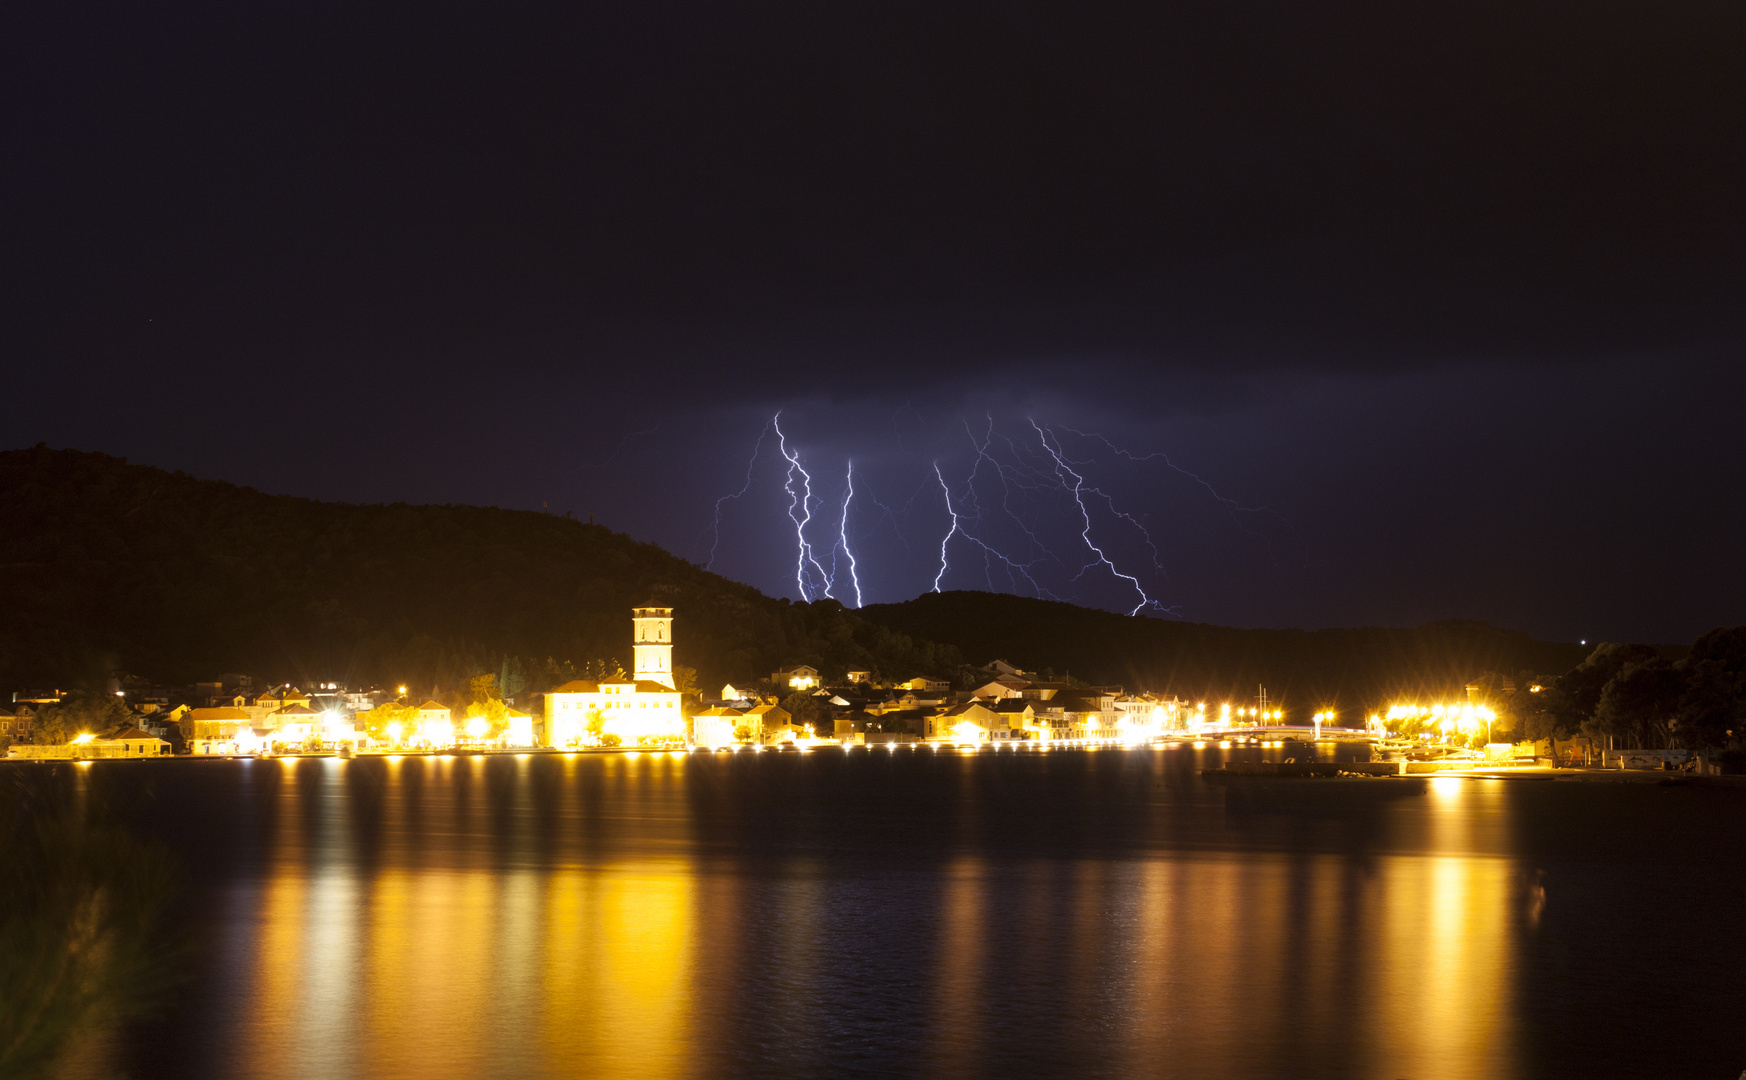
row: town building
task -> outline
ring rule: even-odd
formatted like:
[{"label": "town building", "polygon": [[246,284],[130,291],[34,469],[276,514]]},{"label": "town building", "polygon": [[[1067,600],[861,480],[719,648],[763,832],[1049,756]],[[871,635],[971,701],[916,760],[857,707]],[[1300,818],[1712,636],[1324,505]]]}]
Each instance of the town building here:
[{"label": "town building", "polygon": [[633,681],[659,683],[670,690],[676,689],[672,661],[672,609],[657,605],[651,601],[633,610]]},{"label": "town building", "polygon": [[252,719],[246,709],[240,706],[224,706],[193,708],[184,722],[185,741],[191,753],[198,755],[221,754],[235,754],[243,751],[243,747],[252,742]]},{"label": "town building", "polygon": [[977,702],[966,702],[941,711],[925,719],[924,737],[929,740],[960,744],[989,741],[1002,720],[998,713]]},{"label": "town building", "polygon": [[711,750],[734,745],[737,741],[737,729],[741,727],[745,714],[738,709],[718,706],[701,711],[692,717],[693,744],[698,748]]},{"label": "town building", "polygon": [[102,738],[83,735],[66,744],[11,745],[7,756],[16,759],[70,759],[74,760],[157,757],[170,753],[170,744],[136,727],[110,737]]},{"label": "town building", "polygon": [[719,699],[725,702],[737,701],[752,702],[758,700],[759,694],[757,687],[753,682],[743,680],[738,682],[724,684]]},{"label": "town building", "polygon": [[943,695],[949,692],[951,688],[950,680],[924,676],[917,676],[899,684],[900,688],[921,692],[933,695]]},{"label": "town building", "polygon": [[810,690],[820,685],[818,669],[805,665],[797,665],[778,670],[771,675],[771,682],[779,687],[786,687],[793,690]]},{"label": "town building", "polygon": [[435,747],[445,747],[454,744],[454,730],[451,709],[432,699],[428,699],[417,707],[417,727],[412,742]]},{"label": "town building", "polygon": [[971,691],[971,696],[981,699],[996,700],[1024,697],[1023,691],[1028,684],[1028,680],[1011,675],[1001,675],[978,686]]},{"label": "town building", "polygon": [[672,609],[649,604],[633,609],[633,645],[637,672],[661,677],[614,681],[573,680],[549,692],[545,698],[545,745],[561,748],[601,745],[671,744],[684,742],[687,726],[681,708],[681,694],[674,688],[672,674]]},{"label": "town building", "polygon": [[743,711],[741,725],[749,728],[752,743],[765,744],[774,741],[781,741],[784,733],[791,739],[795,730],[790,713],[779,705],[767,703],[761,703]]}]

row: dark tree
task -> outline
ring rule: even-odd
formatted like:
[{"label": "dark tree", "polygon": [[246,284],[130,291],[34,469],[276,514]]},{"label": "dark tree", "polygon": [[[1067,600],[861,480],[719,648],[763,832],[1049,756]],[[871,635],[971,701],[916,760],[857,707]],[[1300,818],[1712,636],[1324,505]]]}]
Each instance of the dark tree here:
[{"label": "dark tree", "polygon": [[109,694],[74,692],[63,698],[60,702],[44,706],[32,727],[35,742],[43,744],[64,744],[81,734],[103,735],[110,734],[131,723],[132,715],[119,698]]},{"label": "dark tree", "polygon": [[1684,673],[1659,655],[1627,664],[1606,683],[1594,713],[1593,727],[1631,748],[1665,746],[1674,741],[1677,715],[1685,687]]},{"label": "dark tree", "polygon": [[1681,664],[1686,678],[1685,692],[1679,710],[1679,728],[1683,737],[1694,746],[1728,746],[1740,740],[1746,732],[1746,626],[1714,629],[1699,638]]}]

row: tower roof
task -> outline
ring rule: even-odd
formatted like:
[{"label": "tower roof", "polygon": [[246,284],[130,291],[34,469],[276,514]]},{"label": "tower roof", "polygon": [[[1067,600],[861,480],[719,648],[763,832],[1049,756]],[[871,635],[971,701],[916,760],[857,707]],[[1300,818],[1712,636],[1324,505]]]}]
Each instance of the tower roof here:
[{"label": "tower roof", "polygon": [[642,604],[636,605],[633,610],[637,611],[652,610],[657,610],[670,613],[673,608],[652,599]]}]

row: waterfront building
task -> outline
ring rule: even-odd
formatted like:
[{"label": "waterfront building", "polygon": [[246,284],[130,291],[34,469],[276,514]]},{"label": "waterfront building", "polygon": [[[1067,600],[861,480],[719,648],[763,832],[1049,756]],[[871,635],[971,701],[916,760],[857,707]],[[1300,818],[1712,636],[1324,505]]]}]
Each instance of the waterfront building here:
[{"label": "waterfront building", "polygon": [[1000,715],[979,702],[966,702],[938,712],[925,719],[925,738],[929,740],[957,743],[988,741],[1001,723]]},{"label": "waterfront building", "polygon": [[692,719],[693,744],[700,749],[713,749],[733,745],[736,741],[736,729],[742,726],[745,714],[736,708],[716,706],[699,712]]},{"label": "waterfront building", "polygon": [[743,711],[741,725],[750,728],[752,742],[762,744],[771,741],[785,731],[793,733],[792,714],[777,704],[761,703]]},{"label": "waterfront building", "polygon": [[267,724],[275,733],[272,738],[275,743],[291,745],[300,745],[321,734],[321,715],[304,703],[293,702],[268,715]]},{"label": "waterfront building", "polygon": [[996,701],[989,706],[1003,721],[995,730],[1005,730],[1004,738],[1041,738],[1041,732],[1037,721],[1036,704],[1020,696]]},{"label": "waterfront building", "polygon": [[633,744],[684,740],[685,722],[680,707],[681,694],[662,684],[648,681],[607,681],[573,680],[546,694],[547,744],[559,748],[607,744]]},{"label": "waterfront building", "polygon": [[12,745],[8,755],[13,758],[78,760],[120,758],[137,758],[161,756],[170,753],[170,744],[136,727],[107,738],[81,736],[66,744]]},{"label": "waterfront building", "polygon": [[537,745],[532,715],[510,708],[506,708],[505,717],[507,724],[502,740],[505,745],[511,747],[532,747]]},{"label": "waterfront building", "polygon": [[189,712],[185,727],[190,752],[198,755],[211,754],[234,754],[240,752],[243,744],[252,742],[252,719],[245,707],[236,705],[227,706],[194,708]]},{"label": "waterfront building", "polygon": [[451,709],[434,700],[428,699],[417,707],[417,727],[413,742],[432,747],[447,747],[453,745],[455,740]]},{"label": "waterfront building", "polygon": [[672,675],[672,609],[648,604],[633,609],[633,645],[637,672],[660,677],[610,681],[572,680],[545,695],[546,745],[561,748],[600,745],[666,744],[684,742],[687,726],[681,708],[681,696],[674,687]]}]

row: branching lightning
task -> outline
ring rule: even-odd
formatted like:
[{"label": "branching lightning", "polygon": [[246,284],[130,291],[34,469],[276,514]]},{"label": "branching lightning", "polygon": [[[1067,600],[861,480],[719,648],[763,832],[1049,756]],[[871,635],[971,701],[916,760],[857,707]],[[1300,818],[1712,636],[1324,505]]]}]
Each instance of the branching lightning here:
[{"label": "branching lightning", "polygon": [[[988,588],[1052,599],[1072,598],[1078,589],[1061,584],[1101,577],[1102,570],[1138,597],[1127,613],[1181,613],[1150,593],[1169,584],[1160,550],[1146,525],[1147,515],[1125,511],[1111,491],[1092,483],[1109,459],[1092,447],[1086,460],[1075,460],[1068,447],[1084,452],[1083,442],[1099,443],[1121,460],[1133,463],[1159,461],[1203,489],[1222,507],[1234,514],[1271,513],[1265,508],[1247,508],[1217,492],[1206,479],[1178,466],[1163,453],[1133,455],[1102,434],[1027,419],[1032,433],[1000,432],[991,413],[981,436],[960,416],[973,456],[967,472],[950,481],[944,475],[952,459],[936,458],[929,462],[948,520],[930,589],[942,592],[948,576],[969,568],[952,562],[954,540],[962,557],[967,543],[980,552]],[[741,488],[715,500],[707,567],[714,566],[720,541],[724,507],[750,493],[766,436],[774,430],[785,469],[783,490],[788,496],[787,517],[795,532],[795,584],[802,602],[834,597],[838,586],[858,609],[867,601],[855,545],[862,546],[888,524],[903,548],[911,548],[912,515],[937,522],[925,480],[902,505],[882,503],[864,473],[858,489],[854,459],[847,460],[841,493],[819,490],[798,446],[790,446],[777,413],[758,431]],[[1070,528],[1074,508],[1080,526],[1073,543],[1083,543],[1090,561],[1057,553]],[[1150,554],[1151,570],[1130,566],[1130,528]],[[837,528],[827,542],[817,531],[829,529],[827,503],[839,500]],[[853,509],[858,498],[877,507],[877,520]],[[852,542],[848,524],[853,513],[862,526]],[[993,577],[997,562],[1006,581]],[[1058,596],[1045,582],[1066,593]],[[998,495],[987,485],[999,483]]]},{"label": "branching lightning", "polygon": [[746,494],[752,483],[754,469],[761,447],[763,439],[775,422],[774,418],[761,428],[748,463],[745,481],[741,489],[737,492],[722,496],[716,500],[711,531],[712,539],[709,557],[705,564],[705,570],[711,567],[716,557],[720,536],[721,513],[723,504],[731,500],[737,500]]},{"label": "branching lightning", "polygon": [[[940,554],[940,568],[936,575],[932,591],[940,593],[942,580],[949,569],[948,552],[949,541],[955,535],[961,535],[982,550],[985,560],[985,569],[991,574],[990,558],[999,559],[1006,567],[1010,576],[1014,574],[1023,578],[1039,597],[1057,598],[1035,580],[1030,571],[1032,563],[1020,563],[1013,560],[964,528],[958,511],[953,505],[950,487],[944,478],[937,460],[933,466],[952,523],[941,543]],[[970,487],[970,494],[974,502],[974,488]],[[1018,579],[1011,578],[1015,587]],[[989,583],[992,590],[993,584],[990,575]]]},{"label": "branching lightning", "polygon": [[1117,446],[1101,433],[1080,431],[1065,425],[1058,425],[1064,430],[1086,439],[1094,439],[1101,442],[1115,454],[1135,463],[1162,460],[1167,467],[1205,489],[1215,500],[1233,512],[1262,513],[1268,512],[1268,507],[1246,507],[1222,495],[1206,480],[1197,474],[1175,464],[1166,453],[1160,451],[1142,455],[1135,455]]},{"label": "branching lightning", "polygon": [[1068,476],[1072,478],[1071,493],[1080,510],[1085,525],[1081,535],[1085,544],[1110,571],[1113,575],[1130,583],[1140,597],[1140,601],[1129,613],[1130,617],[1149,607],[1165,610],[1159,603],[1148,596],[1137,577],[1122,572],[1097,544],[1091,538],[1092,521],[1083,497],[1084,477],[1067,465],[1064,454],[1051,445],[1048,434],[1035,420],[1030,420],[1044,448],[1054,460],[1057,472],[1066,486]]},{"label": "branching lightning", "polygon": [[[789,450],[784,434],[779,427],[779,411],[771,422],[778,436],[780,452],[790,465],[784,487],[791,499],[789,516],[795,525],[797,536],[797,584],[801,598],[810,603],[820,591],[825,597],[831,597],[832,580],[815,557],[810,542],[805,538],[804,530],[812,518],[815,498],[812,492],[810,475],[801,464],[798,452]],[[815,584],[808,570],[809,565],[816,571],[822,586]],[[802,486],[798,491],[793,484],[796,471],[802,477]]]},{"label": "branching lightning", "polygon": [[1227,512],[1238,531],[1263,541],[1270,553],[1274,550],[1273,538],[1246,526],[1241,515],[1266,515],[1292,528],[1291,521],[1266,506],[1248,507],[1223,495],[1201,476],[1174,463],[1165,452],[1159,451],[1143,455],[1136,455],[1119,447],[1101,433],[1080,431],[1060,424],[1064,430],[1086,439],[1094,439],[1104,444],[1113,454],[1138,464],[1160,459],[1172,471],[1187,478],[1202,488]]}]

